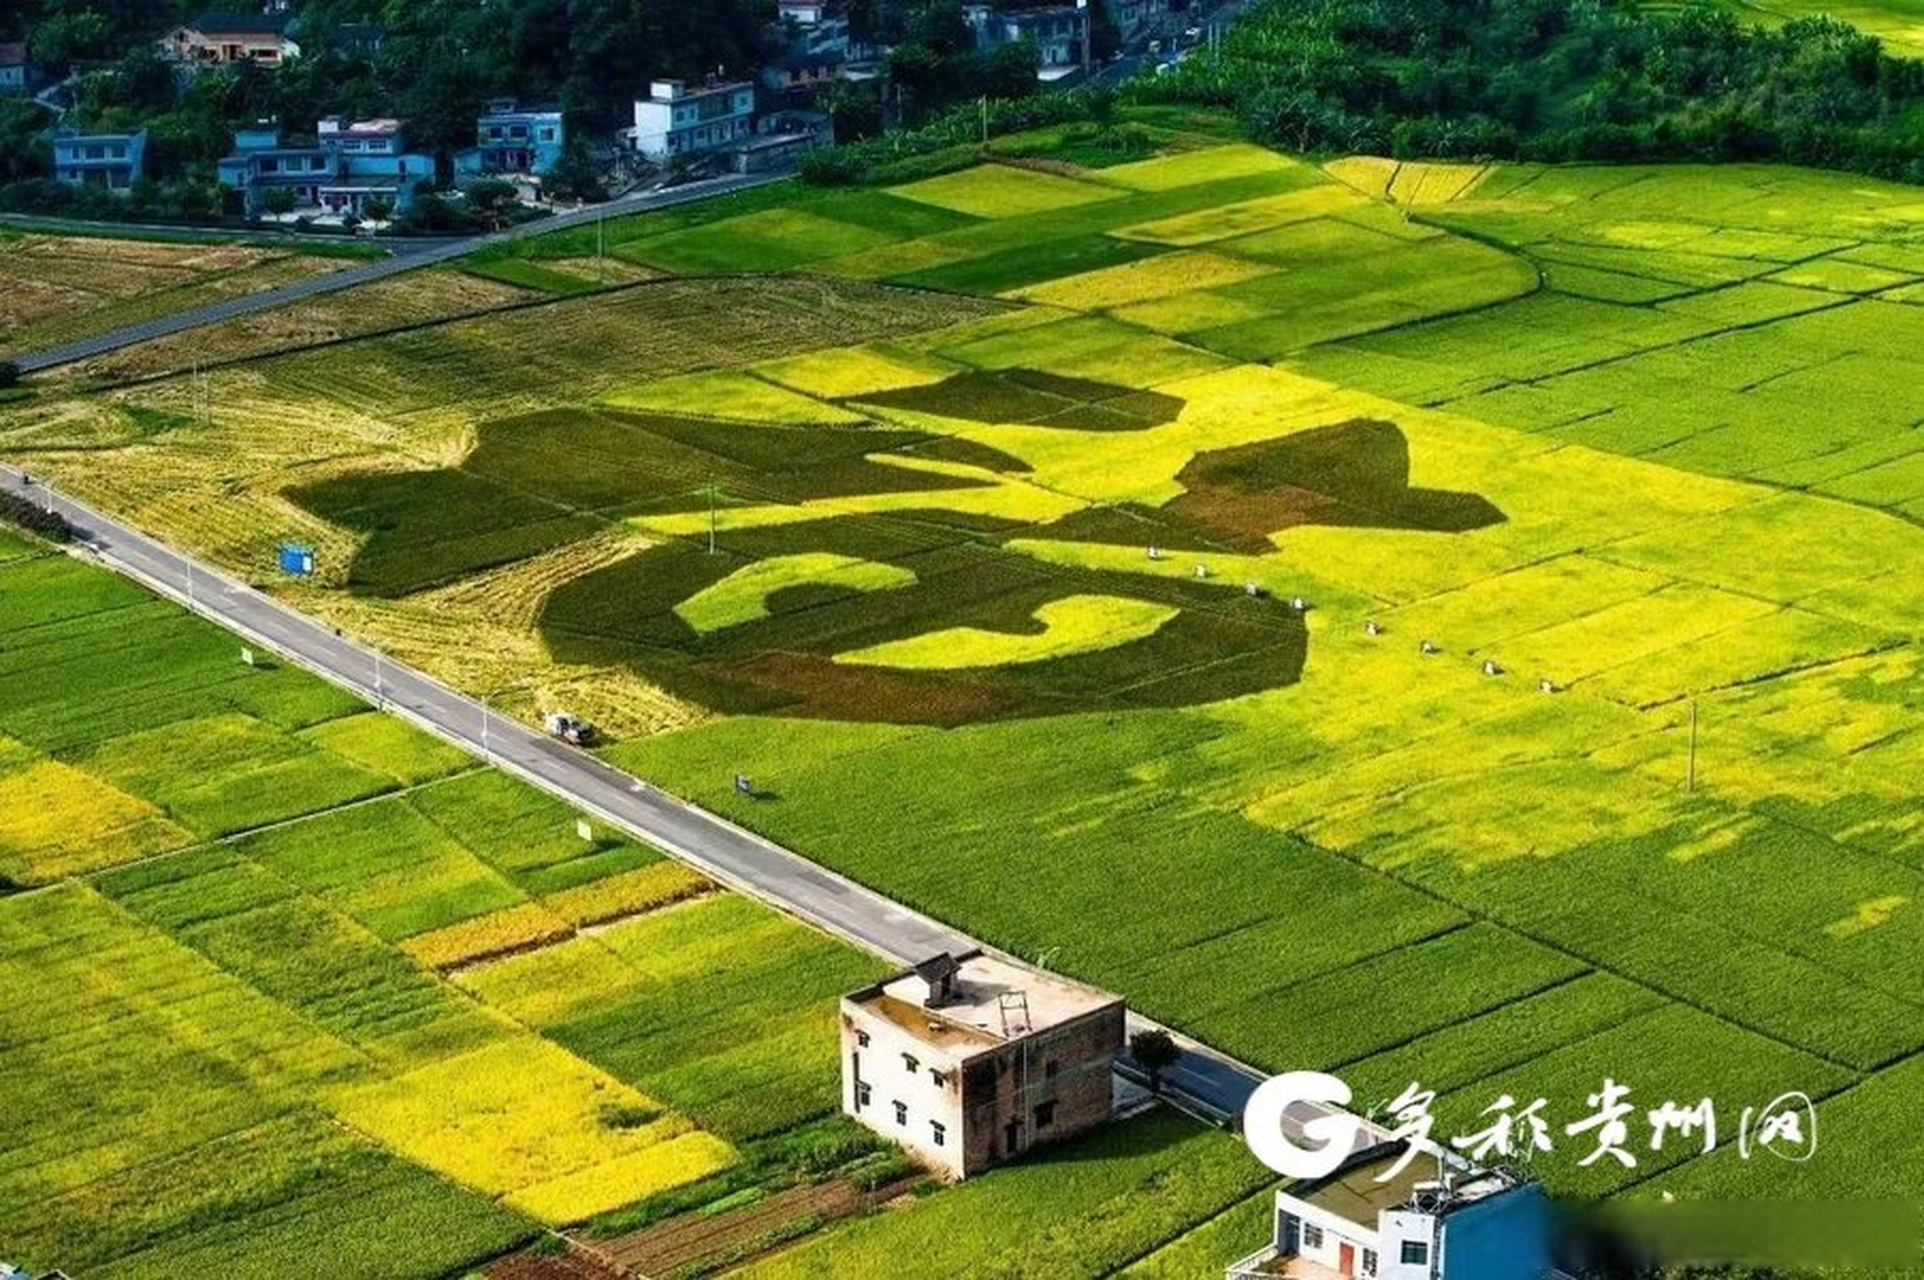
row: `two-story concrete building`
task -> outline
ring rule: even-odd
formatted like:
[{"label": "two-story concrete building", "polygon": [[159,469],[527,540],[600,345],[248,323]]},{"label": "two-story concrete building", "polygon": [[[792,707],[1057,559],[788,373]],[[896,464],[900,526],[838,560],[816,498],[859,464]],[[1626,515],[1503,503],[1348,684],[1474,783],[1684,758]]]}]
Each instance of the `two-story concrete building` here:
[{"label": "two-story concrete building", "polygon": [[841,1006],[843,1109],[858,1121],[895,1141],[922,1164],[946,1176],[959,1179],[1087,1130],[1112,1115],[1112,1061],[1125,1042],[1124,1008],[1120,999],[1062,978],[978,953],[958,958],[940,954],[902,973],[844,997]]},{"label": "two-story concrete building", "polygon": [[60,129],[53,135],[53,172],[57,180],[68,185],[89,187],[124,193],[145,175],[145,154],[148,137],[145,129],[129,133],[82,133],[69,129]]},{"label": "two-story concrete building", "polygon": [[756,93],[752,83],[737,81],[712,81],[698,85],[679,80],[662,80],[651,83],[648,97],[634,101],[634,126],[629,135],[635,153],[656,163],[721,151],[752,136]]},{"label": "two-story concrete building", "polygon": [[1551,1262],[1555,1228],[1550,1205],[1540,1185],[1505,1172],[1479,1169],[1439,1145],[1424,1142],[1401,1170],[1394,1170],[1407,1145],[1397,1140],[1362,1149],[1331,1175],[1290,1185],[1276,1193],[1271,1243],[1226,1268],[1226,1280],[1350,1280],[1545,1280],[1559,1275]]},{"label": "two-story concrete building", "polygon": [[300,46],[287,35],[289,17],[283,13],[221,13],[209,12],[170,29],[159,42],[163,56],[188,66],[213,65],[250,61],[269,66],[276,66],[300,55]]},{"label": "two-story concrete building", "polygon": [[0,43],[0,96],[24,96],[32,90],[32,73],[26,45],[21,42]]},{"label": "two-story concrete building", "polygon": [[220,183],[242,193],[247,212],[258,215],[266,206],[268,192],[277,188],[292,190],[294,209],[364,217],[371,202],[379,201],[398,213],[411,205],[417,185],[434,177],[433,157],[405,150],[404,122],[390,118],[348,122],[333,116],[318,122],[314,144],[287,145],[277,128],[267,125],[237,131],[234,151],[218,163]]},{"label": "two-story concrete building", "polygon": [[525,108],[512,99],[498,99],[489,103],[476,122],[476,147],[464,156],[460,167],[465,171],[491,175],[536,174],[547,172],[560,160],[567,141],[563,114],[559,109]]},{"label": "two-story concrete building", "polygon": [[416,187],[435,178],[435,160],[430,154],[408,151],[405,141],[405,122],[391,117],[347,122],[335,116],[317,122],[317,143],[334,161],[334,176],[319,189],[320,206],[331,213],[363,216],[369,203],[378,200],[397,212],[406,210],[413,202]]},{"label": "two-story concrete building", "polygon": [[242,193],[246,212],[256,215],[263,210],[268,192],[276,188],[290,189],[295,208],[305,209],[320,207],[319,187],[335,175],[331,156],[318,146],[284,145],[279,129],[268,124],[237,130],[233,151],[219,161],[217,171],[221,185]]}]

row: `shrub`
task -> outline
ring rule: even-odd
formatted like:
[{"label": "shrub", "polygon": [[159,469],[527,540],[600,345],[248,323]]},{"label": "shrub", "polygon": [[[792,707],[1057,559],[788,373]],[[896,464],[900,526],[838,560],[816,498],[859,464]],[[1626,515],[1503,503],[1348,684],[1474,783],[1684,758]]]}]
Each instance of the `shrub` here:
[{"label": "shrub", "polygon": [[65,517],[56,512],[50,512],[22,497],[9,493],[0,495],[0,519],[57,542],[66,542],[72,538],[72,530]]}]

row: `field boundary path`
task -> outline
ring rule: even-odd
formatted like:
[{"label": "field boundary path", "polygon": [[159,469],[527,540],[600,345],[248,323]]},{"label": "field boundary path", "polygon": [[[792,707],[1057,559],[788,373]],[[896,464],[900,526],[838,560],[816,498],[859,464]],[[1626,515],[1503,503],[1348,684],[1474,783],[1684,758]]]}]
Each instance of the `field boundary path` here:
[{"label": "field boundary path", "polygon": [[[65,518],[81,552],[248,641],[295,663],[583,811],[665,851],[723,884],[899,965],[910,965],[944,950],[957,954],[995,949],[748,830],[647,784],[596,757],[494,712],[490,707],[319,623],[258,591],[68,496],[11,466],[0,463],[0,490]],[[1161,1077],[1166,1098],[1210,1122],[1232,1127],[1265,1073],[1171,1030],[1183,1054]],[[1300,1134],[1300,1126],[1339,1111],[1321,1105],[1299,1105],[1286,1116],[1285,1129]],[[1381,1138],[1382,1131],[1365,1124],[1357,1135],[1359,1149]],[[1146,1076],[1125,1054],[1117,1069],[1128,1079]],[[1130,1030],[1166,1027],[1131,1012]]]},{"label": "field boundary path", "polygon": [[663,191],[640,192],[502,231],[433,242],[424,247],[397,243],[394,255],[273,288],[209,303],[42,350],[18,354],[9,360],[24,373],[32,373],[95,357],[153,339],[171,335],[453,260],[488,246],[622,216],[693,202],[790,179],[789,173],[733,175],[701,181]]}]

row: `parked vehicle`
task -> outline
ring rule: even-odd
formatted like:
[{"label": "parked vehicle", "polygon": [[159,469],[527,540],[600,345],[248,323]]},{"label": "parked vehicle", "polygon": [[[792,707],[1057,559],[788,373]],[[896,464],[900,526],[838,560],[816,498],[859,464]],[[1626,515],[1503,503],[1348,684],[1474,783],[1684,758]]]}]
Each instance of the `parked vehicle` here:
[{"label": "parked vehicle", "polygon": [[585,747],[593,745],[597,737],[597,731],[592,724],[566,712],[553,712],[544,717],[545,732],[558,739],[572,745]]}]

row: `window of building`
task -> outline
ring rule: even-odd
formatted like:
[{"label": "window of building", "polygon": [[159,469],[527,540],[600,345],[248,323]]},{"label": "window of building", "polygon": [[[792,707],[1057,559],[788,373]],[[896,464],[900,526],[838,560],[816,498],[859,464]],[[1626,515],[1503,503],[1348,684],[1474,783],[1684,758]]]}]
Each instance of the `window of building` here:
[{"label": "window of building", "polygon": [[939,1147],[946,1146],[946,1128],[941,1122],[931,1122],[931,1128],[933,1145]]},{"label": "window of building", "polygon": [[858,1081],[856,1085],[856,1104],[858,1111],[872,1104],[872,1088],[869,1083]]},{"label": "window of building", "polygon": [[898,1100],[893,1103],[896,1122],[899,1126],[906,1126],[908,1122],[908,1109],[905,1103]]},{"label": "window of building", "polygon": [[555,135],[555,131],[553,127],[549,126],[545,126],[539,129],[539,139],[544,142],[550,142],[554,141]]},{"label": "window of building", "polygon": [[930,1074],[931,1080],[934,1085],[939,1088],[946,1087],[949,1079],[948,1073],[938,1070],[931,1069]]},{"label": "window of building", "polygon": [[1046,1079],[1052,1080],[1057,1077],[1059,1070],[1059,1064],[1054,1060],[1047,1060],[1044,1065],[1044,1074]]},{"label": "window of building", "polygon": [[1320,1226],[1310,1223],[1304,1223],[1302,1230],[1302,1244],[1305,1249],[1320,1249],[1324,1243],[1324,1232]]},{"label": "window of building", "polygon": [[902,1057],[905,1070],[911,1074],[915,1074],[918,1070],[920,1065],[918,1060],[915,1056],[903,1052]]},{"label": "window of building", "polygon": [[1403,1265],[1426,1265],[1429,1260],[1429,1246],[1426,1241],[1404,1240],[1400,1247],[1400,1260]]},{"label": "window of building", "polygon": [[856,1033],[857,1044],[861,1047],[869,1047],[871,1040],[870,1033],[858,1029]]},{"label": "window of building", "polygon": [[1047,1101],[1037,1105],[1034,1109],[1034,1122],[1037,1129],[1047,1128],[1052,1124],[1056,1105],[1055,1101]]},{"label": "window of building", "polygon": [[1364,1276],[1376,1276],[1378,1269],[1378,1256],[1375,1250],[1364,1248],[1361,1255],[1361,1268]]}]

